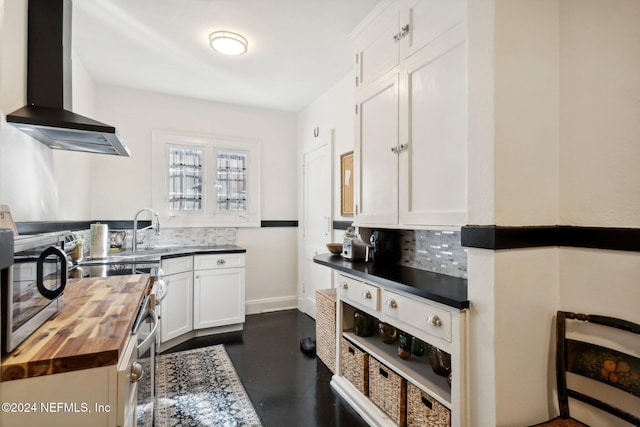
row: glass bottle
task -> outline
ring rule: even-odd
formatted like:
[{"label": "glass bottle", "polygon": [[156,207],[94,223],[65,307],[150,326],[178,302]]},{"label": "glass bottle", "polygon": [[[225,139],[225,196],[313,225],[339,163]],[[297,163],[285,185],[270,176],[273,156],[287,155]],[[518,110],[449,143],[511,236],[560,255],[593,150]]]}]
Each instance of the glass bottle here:
[{"label": "glass bottle", "polygon": [[399,336],[399,342],[400,344],[397,351],[399,357],[405,360],[410,359],[411,355],[411,335],[403,332]]}]

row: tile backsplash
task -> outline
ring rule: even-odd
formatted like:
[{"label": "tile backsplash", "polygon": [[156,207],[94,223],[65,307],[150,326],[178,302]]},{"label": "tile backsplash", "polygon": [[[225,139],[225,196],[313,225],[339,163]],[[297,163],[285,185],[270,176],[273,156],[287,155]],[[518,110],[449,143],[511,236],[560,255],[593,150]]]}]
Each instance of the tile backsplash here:
[{"label": "tile backsplash", "polygon": [[461,246],[460,231],[422,230],[400,230],[402,257],[398,263],[410,267],[467,279],[467,250]]},{"label": "tile backsplash", "polygon": [[[147,245],[151,247],[164,246],[195,246],[218,245],[235,245],[237,241],[237,229],[230,227],[226,228],[204,227],[181,227],[177,228],[162,228],[159,236],[155,235],[154,230],[144,230],[144,243],[138,245],[144,247]],[[130,244],[130,238],[128,243]]]},{"label": "tile backsplash", "polygon": [[[235,245],[237,242],[237,228],[194,227],[196,228],[181,227],[179,228],[161,228],[161,232],[158,237],[153,230],[146,230],[139,233],[139,237],[138,244],[139,248],[156,247],[193,246],[224,245]],[[132,229],[127,230],[109,230],[112,245],[118,238],[118,233],[126,232],[123,250],[131,250],[132,246]],[[82,236],[85,241],[85,252],[89,250],[90,242],[90,234],[89,229],[75,232],[76,235]]]}]

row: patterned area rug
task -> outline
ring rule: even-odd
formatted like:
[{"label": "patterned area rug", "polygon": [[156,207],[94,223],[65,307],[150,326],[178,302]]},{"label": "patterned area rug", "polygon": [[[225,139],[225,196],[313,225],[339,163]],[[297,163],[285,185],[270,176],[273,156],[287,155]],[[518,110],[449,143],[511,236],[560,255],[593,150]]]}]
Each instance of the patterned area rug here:
[{"label": "patterned area rug", "polygon": [[200,348],[158,356],[155,415],[155,426],[159,427],[214,426],[261,427],[261,422],[241,382],[223,345]]}]

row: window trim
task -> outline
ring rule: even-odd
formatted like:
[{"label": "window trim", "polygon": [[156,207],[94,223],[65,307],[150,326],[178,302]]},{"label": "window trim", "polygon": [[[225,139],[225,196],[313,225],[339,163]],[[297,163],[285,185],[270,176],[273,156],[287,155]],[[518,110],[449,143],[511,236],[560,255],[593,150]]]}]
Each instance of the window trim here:
[{"label": "window trim", "polygon": [[[151,164],[152,168],[152,207],[172,226],[205,226],[228,227],[260,227],[261,221],[261,197],[260,193],[261,181],[261,142],[257,140],[233,136],[197,134],[182,132],[162,130],[152,130],[152,137]],[[168,171],[169,161],[168,156],[169,146],[178,146],[192,148],[203,149],[203,209],[198,211],[178,211],[169,209],[168,192]],[[216,153],[219,151],[244,152],[248,153],[247,174],[247,210],[240,212],[217,212],[216,172],[211,172],[217,169]]]}]

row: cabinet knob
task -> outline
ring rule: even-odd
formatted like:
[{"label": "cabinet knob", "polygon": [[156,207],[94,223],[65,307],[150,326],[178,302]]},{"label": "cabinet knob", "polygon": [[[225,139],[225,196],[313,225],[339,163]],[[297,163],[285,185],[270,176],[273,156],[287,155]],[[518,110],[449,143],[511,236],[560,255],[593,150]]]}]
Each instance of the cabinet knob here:
[{"label": "cabinet knob", "polygon": [[441,320],[438,315],[432,314],[428,317],[427,322],[428,324],[438,327],[440,327],[442,324]]},{"label": "cabinet knob", "polygon": [[394,299],[390,299],[386,301],[387,308],[388,307],[392,309],[393,309],[397,308],[397,304],[395,300]]},{"label": "cabinet knob", "polygon": [[222,265],[226,263],[225,259],[219,259],[218,261],[217,259],[217,264],[220,265]]},{"label": "cabinet knob", "polygon": [[342,288],[346,290],[347,288],[348,290],[348,285],[345,281],[343,284],[342,282]]},{"label": "cabinet knob", "polygon": [[139,381],[143,376],[144,372],[141,364],[137,362],[133,362],[131,367],[130,378],[131,383],[135,383]]},{"label": "cabinet knob", "polygon": [[372,297],[371,292],[369,290],[365,290],[363,293],[363,297],[366,299],[371,299]]}]

